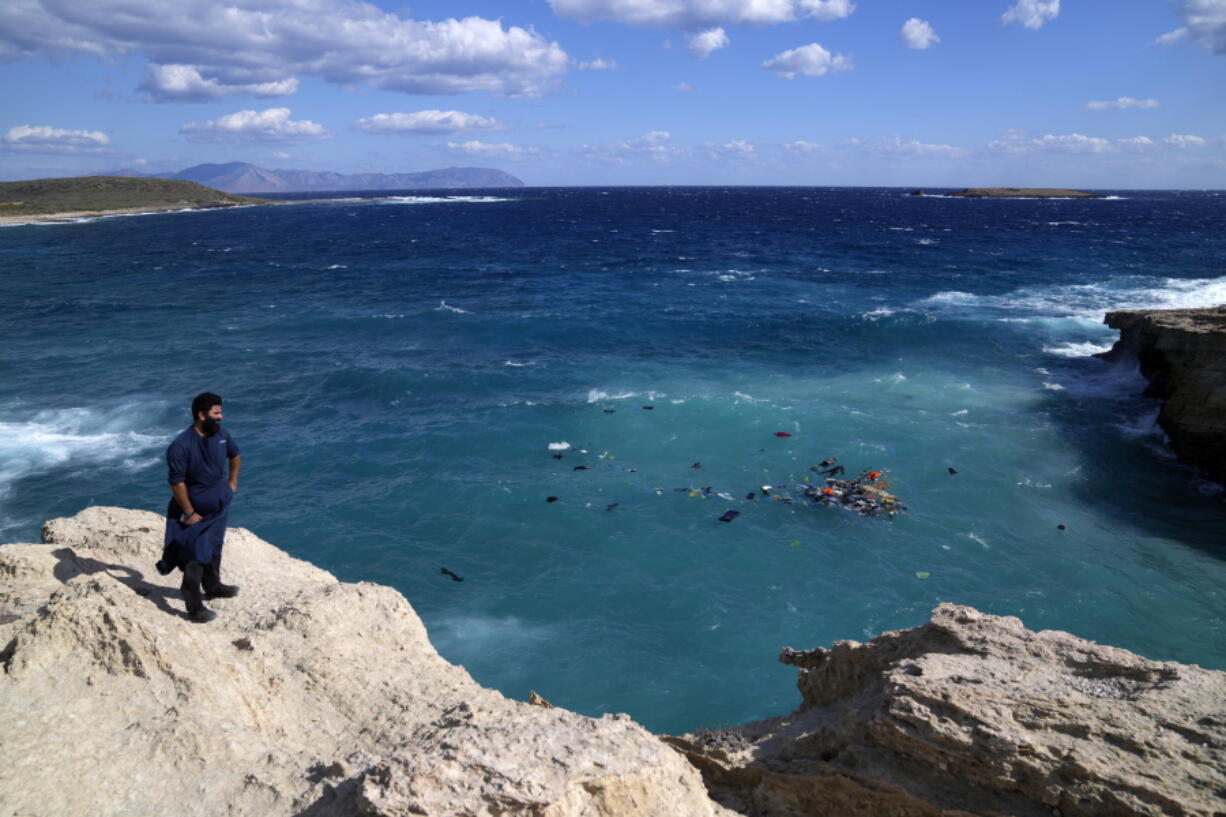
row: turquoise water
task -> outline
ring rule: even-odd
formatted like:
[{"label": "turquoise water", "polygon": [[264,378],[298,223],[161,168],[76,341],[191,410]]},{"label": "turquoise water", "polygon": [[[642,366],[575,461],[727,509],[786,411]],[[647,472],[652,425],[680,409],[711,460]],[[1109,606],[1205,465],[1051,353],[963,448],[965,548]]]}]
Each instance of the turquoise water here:
[{"label": "turquoise water", "polygon": [[[1106,309],[1226,303],[1226,195],[1123,191],[1110,200],[992,201],[907,197],[899,189],[530,189],[526,190],[131,217],[0,229],[0,540],[36,540],[40,521],[96,504],[165,508],[164,446],[187,422],[190,396],[208,388],[226,397],[226,424],[244,449],[243,483],[231,520],[344,579],[390,583],[411,599],[441,653],[512,697],[532,690],[586,715],[623,710],[653,729],[671,732],[786,713],[797,704],[793,671],[774,660],[780,646],[807,648],[921,623],[938,601],[958,602],[1167,659],[1226,669],[1226,509],[1220,489],[1169,458],[1135,370],[1094,359],[1116,336],[1100,322]],[[893,520],[761,498],[761,485],[792,495],[824,457],[838,457],[851,473],[880,468],[909,510]]]}]

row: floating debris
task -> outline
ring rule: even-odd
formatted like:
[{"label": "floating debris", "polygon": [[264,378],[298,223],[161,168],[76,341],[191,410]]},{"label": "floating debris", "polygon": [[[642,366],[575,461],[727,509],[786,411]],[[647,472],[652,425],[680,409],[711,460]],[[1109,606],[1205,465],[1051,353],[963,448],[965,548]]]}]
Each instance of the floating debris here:
[{"label": "floating debris", "polygon": [[559,500],[557,496],[549,496],[545,499],[547,503],[553,503]]},{"label": "floating debris", "polygon": [[823,504],[846,508],[864,516],[886,515],[893,516],[906,509],[895,496],[887,491],[889,483],[882,480],[883,473],[879,471],[868,471],[853,479],[844,479],[826,478],[824,486],[810,485],[804,487],[804,495]]},{"label": "floating debris", "polygon": [[736,517],[740,515],[740,512],[735,510],[729,510],[719,517],[719,521],[727,523],[733,521]]},{"label": "floating debris", "polygon": [[463,577],[444,567],[440,569],[440,573],[451,578],[454,582],[460,582],[464,581]]}]

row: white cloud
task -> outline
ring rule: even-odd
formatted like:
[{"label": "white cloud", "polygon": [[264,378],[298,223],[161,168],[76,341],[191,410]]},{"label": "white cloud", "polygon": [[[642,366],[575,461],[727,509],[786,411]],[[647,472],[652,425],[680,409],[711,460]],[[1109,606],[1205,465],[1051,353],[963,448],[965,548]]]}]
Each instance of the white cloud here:
[{"label": "white cloud", "polygon": [[100,153],[105,151],[110,143],[109,137],[101,131],[72,130],[43,126],[20,125],[11,128],[0,140],[0,149],[36,153]]},{"label": "white cloud", "polygon": [[924,143],[917,140],[906,140],[899,136],[896,136],[862,144],[871,152],[881,156],[892,157],[940,156],[954,158],[965,156],[969,151],[963,148],[946,144]]},{"label": "white cloud", "polygon": [[619,67],[615,60],[608,60],[601,58],[597,58],[591,61],[581,62],[577,65],[580,70],[614,70]]},{"label": "white cloud", "polygon": [[851,60],[842,55],[833,55],[819,44],[812,43],[801,47],[783,52],[764,62],[763,67],[773,71],[782,77],[792,79],[798,75],[809,76],[822,76],[828,73],[837,73],[853,69]]},{"label": "white cloud", "polygon": [[1060,7],[1060,0],[1019,0],[1016,4],[1007,9],[1001,18],[1001,23],[1005,25],[1013,23],[1019,23],[1027,28],[1034,30],[1041,28],[1043,24],[1058,17]]},{"label": "white cloud", "polygon": [[694,90],[693,86],[686,82],[680,82],[672,86],[674,90],[682,92],[693,92]]},{"label": "white cloud", "polygon": [[556,15],[585,22],[601,20],[618,22],[631,25],[669,27],[693,30],[720,25],[737,24],[776,24],[809,18],[822,22],[845,18],[856,9],[852,0],[548,0]]},{"label": "white cloud", "polygon": [[290,119],[291,109],[282,107],[267,109],[263,111],[245,110],[222,116],[215,120],[184,124],[178,131],[191,142],[219,142],[228,141],[248,143],[257,142],[307,142],[328,138],[329,134],[321,125],[308,120],[294,121]]},{"label": "white cloud", "polygon": [[1150,138],[1143,136],[1117,139],[1116,143],[1122,150],[1137,151],[1152,149],[1156,144]]},{"label": "white cloud", "polygon": [[1182,149],[1193,147],[1202,147],[1207,144],[1207,140],[1199,136],[1187,134],[1171,134],[1163,140],[1164,144],[1177,148]]},{"label": "white cloud", "polygon": [[699,146],[696,152],[706,158],[716,160],[744,160],[753,158],[756,154],[756,145],[743,139],[736,139],[723,143],[710,143]]},{"label": "white cloud", "polygon": [[0,4],[0,57],[81,53],[104,57],[143,54],[154,67],[145,89],[173,98],[176,92],[204,96],[278,91],[297,76],[309,76],[346,87],[359,86],[418,94],[448,94],[482,91],[503,95],[535,95],[550,89],[570,62],[562,47],[531,30],[477,17],[430,22],[407,19],[360,0],[236,0],[223,4],[208,0],[92,0],[70,4],[56,0],[24,0]]},{"label": "white cloud", "polygon": [[731,41],[723,29],[718,27],[698,33],[692,36],[689,41],[688,47],[690,54],[699,59],[705,59],[713,52],[728,46]]},{"label": "white cloud", "polygon": [[469,130],[502,130],[506,127],[495,119],[453,110],[446,111],[430,109],[409,113],[381,113],[357,120],[354,124],[355,129],[376,134],[441,134]]},{"label": "white cloud", "polygon": [[1019,131],[1011,131],[988,143],[988,150],[1010,154],[1025,154],[1041,152],[1074,153],[1100,153],[1110,151],[1113,146],[1109,140],[1098,137],[1092,137],[1077,133],[1058,135],[1049,134],[1041,137],[1032,138]]},{"label": "white cloud", "polygon": [[1184,21],[1189,37],[1198,44],[1218,54],[1226,54],[1226,0],[1175,0],[1174,4],[1177,12]]},{"label": "white cloud", "polygon": [[196,67],[188,65],[170,64],[166,65],[149,65],[146,79],[140,87],[158,101],[198,101],[215,100],[229,95],[248,94],[259,97],[277,97],[290,95],[298,91],[299,81],[295,78],[260,83],[238,84],[224,84],[215,79],[205,79]]},{"label": "white cloud", "polygon": [[662,164],[670,163],[683,152],[671,146],[671,134],[667,131],[652,131],[639,136],[626,139],[615,143],[602,145],[585,145],[577,151],[584,157],[615,164],[624,165],[646,158]]},{"label": "white cloud", "polygon": [[1161,35],[1151,42],[1151,45],[1168,46],[1172,45],[1186,38],[1188,34],[1188,29],[1184,28],[1179,28]]},{"label": "white cloud", "polygon": [[1129,97],[1119,97],[1118,99],[1107,101],[1091,101],[1086,103],[1086,108],[1092,110],[1120,109],[1120,110],[1133,108],[1138,109],[1150,109],[1159,107],[1160,103],[1155,99],[1136,99]]},{"label": "white cloud", "polygon": [[900,32],[900,37],[909,48],[920,50],[928,49],[932,44],[940,41],[930,23],[921,19],[912,17],[905,22]]},{"label": "white cloud", "polygon": [[803,140],[797,140],[792,142],[784,143],[782,148],[791,153],[801,155],[809,155],[825,150],[821,144]]},{"label": "white cloud", "polygon": [[531,146],[519,146],[506,143],[488,143],[477,140],[470,140],[463,142],[446,142],[445,147],[452,152],[468,156],[509,160],[521,160],[537,158],[543,153],[539,147]]}]

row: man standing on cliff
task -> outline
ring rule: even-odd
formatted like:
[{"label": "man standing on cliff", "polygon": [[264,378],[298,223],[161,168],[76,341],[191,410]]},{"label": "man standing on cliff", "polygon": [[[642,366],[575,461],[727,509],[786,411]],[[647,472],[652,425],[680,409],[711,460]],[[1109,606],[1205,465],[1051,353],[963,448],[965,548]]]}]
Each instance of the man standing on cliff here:
[{"label": "man standing on cliff", "polygon": [[222,400],[218,395],[206,392],[195,396],[191,408],[194,423],[173,439],[166,452],[172,498],[168,506],[162,559],[156,565],[160,573],[166,575],[177,567],[184,572],[181,588],[190,621],[207,624],[217,615],[203,605],[203,599],[234,597],[238,592],[238,586],[221,584],[220,569],[229,508],[237,487],[240,464],[239,448],[222,425]]}]

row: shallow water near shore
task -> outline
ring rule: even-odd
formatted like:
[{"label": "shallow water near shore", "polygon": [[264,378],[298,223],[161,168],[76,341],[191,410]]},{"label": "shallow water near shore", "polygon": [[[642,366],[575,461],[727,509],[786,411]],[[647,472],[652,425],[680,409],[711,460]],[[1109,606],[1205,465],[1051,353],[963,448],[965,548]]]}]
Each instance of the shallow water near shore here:
[{"label": "shallow water near shore", "polygon": [[[1105,310],[1226,303],[1226,194],[1120,190],[1112,200],[970,200],[911,197],[886,189],[658,188],[490,191],[127,218],[0,229],[0,541],[37,540],[40,522],[96,504],[165,508],[163,448],[186,423],[189,397],[208,388],[225,396],[226,424],[244,449],[243,481],[231,521],[347,580],[389,583],[410,598],[443,655],[514,698],[534,689],[554,703],[589,715],[626,711],[651,729],[672,732],[781,714],[795,707],[794,671],[775,662],[780,646],[807,648],[921,623],[940,600],[965,604],[1161,658],[1226,670],[1226,509],[1220,489],[1169,458],[1134,368],[1092,358],[1116,337],[1100,323]],[[823,458],[837,457],[850,473],[879,468],[909,511],[891,520],[763,498],[762,485],[795,497]]]}]

